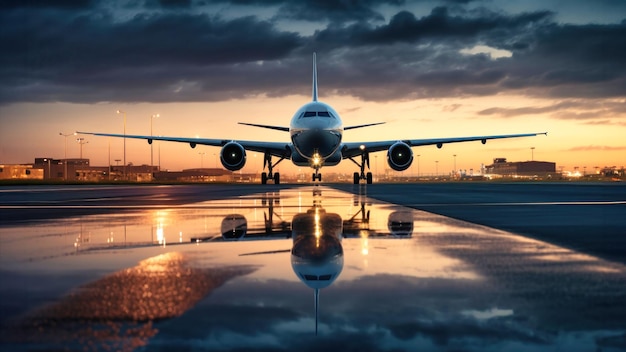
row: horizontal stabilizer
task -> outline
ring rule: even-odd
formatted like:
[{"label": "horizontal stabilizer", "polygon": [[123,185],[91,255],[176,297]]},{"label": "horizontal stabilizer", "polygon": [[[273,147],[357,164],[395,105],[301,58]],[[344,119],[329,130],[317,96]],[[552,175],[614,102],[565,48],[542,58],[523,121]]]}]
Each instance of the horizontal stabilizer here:
[{"label": "horizontal stabilizer", "polygon": [[256,127],[271,129],[282,131],[289,132],[289,128],[287,127],[279,126],[275,126],[256,124],[239,122],[238,124]]},{"label": "horizontal stabilizer", "polygon": [[359,128],[373,126],[383,124],[386,122],[377,122],[379,123],[375,123],[360,125],[344,127],[344,130],[347,130]]}]

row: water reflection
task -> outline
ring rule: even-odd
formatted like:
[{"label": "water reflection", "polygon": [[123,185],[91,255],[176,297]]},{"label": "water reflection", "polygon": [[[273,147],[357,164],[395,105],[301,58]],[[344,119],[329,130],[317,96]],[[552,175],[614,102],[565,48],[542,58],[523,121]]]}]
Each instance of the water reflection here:
[{"label": "water reflection", "polygon": [[[626,270],[623,266],[513,234],[432,214],[372,201],[364,191],[353,195],[322,187],[306,187],[162,209],[141,209],[128,213],[84,216],[0,229],[2,274],[0,289],[0,350],[131,350],[141,345],[145,351],[186,350],[295,350],[332,348],[358,350],[546,350],[624,350]],[[321,291],[318,323],[310,297]],[[7,330],[7,315],[18,321],[17,330]]]},{"label": "water reflection", "polygon": [[180,316],[211,292],[235,277],[249,274],[256,269],[248,266],[238,266],[214,268],[196,268],[188,256],[177,252],[170,252],[143,260],[136,266],[113,273],[93,282],[84,285],[64,296],[56,302],[36,308],[23,316],[0,334],[0,341],[5,342],[34,344],[62,344],[65,349],[108,350],[131,351],[144,344],[159,331],[152,325],[156,322]]}]

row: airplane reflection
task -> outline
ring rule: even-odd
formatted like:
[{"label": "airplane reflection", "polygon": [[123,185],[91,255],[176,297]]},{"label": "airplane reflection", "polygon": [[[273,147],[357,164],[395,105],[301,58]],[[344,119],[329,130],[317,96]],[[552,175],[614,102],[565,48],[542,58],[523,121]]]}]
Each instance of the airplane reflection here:
[{"label": "airplane reflection", "polygon": [[335,213],[327,213],[321,206],[321,193],[314,195],[314,206],[305,213],[297,214],[292,219],[292,231],[293,245],[291,253],[291,263],[293,271],[303,283],[314,290],[315,312],[315,334],[318,334],[319,300],[319,290],[330,286],[338,277],[343,269],[344,261],[344,254],[341,242],[343,230],[343,223],[341,217]]},{"label": "airplane reflection", "polygon": [[[227,240],[241,240],[246,237],[263,236],[282,234],[292,238],[291,261],[291,266],[298,279],[308,287],[314,290],[315,335],[318,331],[320,290],[329,286],[337,280],[343,270],[344,262],[344,253],[342,245],[342,238],[349,236],[367,237],[381,235],[370,229],[370,211],[366,209],[367,202],[365,196],[362,192],[355,201],[359,206],[358,212],[348,219],[344,221],[339,214],[326,211],[322,205],[322,191],[315,187],[312,193],[313,205],[306,212],[295,214],[292,219],[289,233],[284,231],[288,224],[284,221],[280,223],[279,231],[272,231],[276,228],[271,216],[274,212],[273,206],[276,202],[275,193],[269,200],[264,198],[263,203],[268,205],[268,212],[264,213],[265,225],[261,232],[249,231],[246,218],[239,214],[230,214],[222,220],[222,239]],[[411,211],[394,211],[389,215],[387,223],[389,233],[384,236],[401,237],[411,237],[413,230],[413,216]],[[248,253],[242,255],[261,255],[283,253],[284,251]]]},{"label": "airplane reflection", "polygon": [[[263,195],[261,199],[262,205],[268,209],[264,213],[263,228],[250,227],[244,215],[235,213],[225,216],[221,223],[221,240],[232,241],[251,239],[262,237],[293,238],[293,223],[299,216],[304,218],[303,214],[296,214],[293,218],[291,223],[282,219],[276,212],[275,205],[280,204],[280,192],[271,192]],[[358,211],[344,221],[338,214],[334,214],[341,223],[341,227],[337,228],[342,238],[385,237],[394,237],[403,238],[412,236],[414,219],[413,212],[408,210],[393,211],[388,215],[386,232],[382,232],[371,227],[370,222],[371,217],[370,210],[366,208],[369,204],[365,192],[365,187],[361,187],[358,195],[354,199],[354,205],[359,207]],[[319,214],[327,213],[322,206],[322,189],[314,188],[312,192],[313,206],[305,214],[317,209]],[[193,237],[192,242],[212,241],[218,239],[213,236]],[[280,221],[275,221],[273,217],[279,217]]]}]

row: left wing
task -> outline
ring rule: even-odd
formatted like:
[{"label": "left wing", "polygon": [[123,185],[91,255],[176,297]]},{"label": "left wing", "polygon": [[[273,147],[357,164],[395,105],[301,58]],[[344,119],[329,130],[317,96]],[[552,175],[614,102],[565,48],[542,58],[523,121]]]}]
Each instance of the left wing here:
[{"label": "left wing", "polygon": [[239,143],[246,150],[264,153],[268,153],[274,156],[283,157],[290,160],[292,150],[291,143],[275,142],[252,141],[223,139],[211,139],[199,138],[179,137],[157,136],[134,135],[82,132],[76,131],[77,134],[122,138],[139,139],[147,140],[150,145],[154,141],[166,141],[184,143],[188,143],[192,149],[199,145],[215,146],[220,147],[232,141]]},{"label": "left wing", "polygon": [[515,134],[501,135],[481,136],[446,138],[423,139],[401,140],[380,141],[372,142],[356,142],[344,143],[341,149],[343,158],[348,158],[360,155],[363,151],[374,152],[386,150],[397,142],[403,142],[412,147],[430,145],[437,145],[438,148],[442,148],[443,144],[474,141],[481,141],[484,145],[487,140],[537,136],[538,135],[547,135],[547,132],[542,132],[538,133]]}]

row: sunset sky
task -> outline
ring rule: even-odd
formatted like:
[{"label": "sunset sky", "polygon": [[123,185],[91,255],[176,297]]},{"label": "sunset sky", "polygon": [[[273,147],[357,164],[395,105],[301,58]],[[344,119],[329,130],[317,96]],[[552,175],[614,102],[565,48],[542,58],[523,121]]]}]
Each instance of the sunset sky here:
[{"label": "sunset sky", "polygon": [[[355,0],[351,1],[223,0],[138,0],[116,1],[66,0],[1,1],[0,7],[0,164],[33,162],[35,157],[64,158],[65,138],[58,134],[79,131],[123,133],[123,120],[116,110],[126,111],[128,134],[149,134],[152,114],[154,135],[277,141],[289,141],[288,133],[238,125],[237,121],[287,126],[295,110],[310,100],[312,52],[317,52],[320,99],[337,109],[346,126],[383,121],[385,125],[344,132],[344,141],[363,141],[539,132],[548,131],[548,136],[488,142],[485,146],[477,142],[415,148],[422,174],[434,173],[437,160],[439,173],[452,171],[455,153],[457,169],[476,169],[500,156],[512,161],[530,160],[533,146],[535,160],[552,161],[566,170],[611,166],[626,166],[626,0],[543,0],[539,1],[461,0]],[[172,143],[154,143],[154,163],[171,170],[216,166],[219,148]],[[123,140],[84,135],[83,157],[91,159],[91,165],[105,165],[123,157]],[[127,141],[127,161],[136,164],[150,164],[150,147],[145,141]],[[262,165],[262,156],[249,153],[244,172],[259,172]],[[67,158],[79,157],[80,147],[75,137],[67,137]],[[386,169],[385,152],[372,155],[372,171]],[[349,160],[321,172],[358,171]],[[285,161],[279,167],[281,172],[294,171],[298,168]],[[408,172],[417,173],[417,160]]]}]

